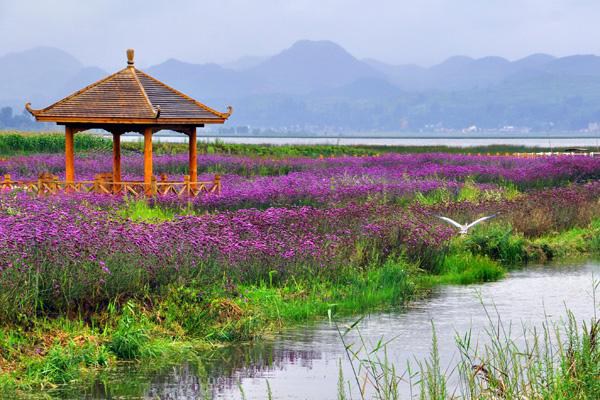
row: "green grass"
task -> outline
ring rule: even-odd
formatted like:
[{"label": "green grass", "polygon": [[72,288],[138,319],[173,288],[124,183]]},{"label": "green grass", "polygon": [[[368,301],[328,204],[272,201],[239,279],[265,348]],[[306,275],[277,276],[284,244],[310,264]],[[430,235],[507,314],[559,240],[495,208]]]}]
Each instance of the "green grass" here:
[{"label": "green grass", "polygon": [[[416,192],[412,200],[424,206],[433,206],[441,204],[448,204],[454,201],[476,203],[486,201],[513,200],[522,194],[515,185],[501,181],[500,189],[493,189],[483,190],[477,185],[472,177],[467,177],[462,187],[455,193],[445,187],[432,190],[426,193]],[[407,202],[410,200],[404,199],[400,200]]]},{"label": "green grass", "polygon": [[532,243],[545,251],[547,258],[551,259],[556,258],[572,257],[582,254],[589,254],[592,249],[592,246],[598,236],[592,234],[589,228],[574,228],[556,235],[547,235],[533,240]]},{"label": "green grass", "polygon": [[600,219],[595,219],[586,227],[576,227],[559,233],[549,234],[533,239],[527,244],[528,258],[541,261],[558,258],[569,258],[585,256],[596,256],[600,254]]},{"label": "green grass", "polygon": [[494,281],[500,279],[505,275],[506,271],[499,263],[484,256],[467,253],[450,254],[445,258],[440,273],[433,275],[426,275],[421,278],[423,282],[429,285],[438,284],[457,284],[461,285],[485,282]]},{"label": "green grass", "polygon": [[467,178],[464,183],[459,192],[457,196],[457,201],[468,201],[475,202],[481,199],[482,194],[482,190],[477,186],[472,178]]},{"label": "green grass", "polygon": [[[418,153],[437,152],[467,154],[500,154],[520,152],[543,151],[562,151],[558,148],[532,147],[509,145],[498,145],[466,147],[430,146],[376,146],[354,145],[280,145],[258,144],[238,144],[226,143],[218,140],[210,143],[199,141],[198,146],[199,154],[223,154],[257,156],[284,157],[294,157],[303,156],[308,157],[352,155],[356,156],[367,155],[374,155],[387,152],[402,153]],[[0,155],[7,156],[22,154],[43,153],[64,153],[65,139],[63,132],[35,132],[7,131],[0,133]],[[83,133],[75,135],[75,151],[112,151],[112,141],[97,135]],[[187,144],[158,142],[153,145],[155,154],[167,154],[184,153],[188,151]],[[143,144],[139,142],[122,142],[122,150],[132,152],[142,152]]]},{"label": "green grass", "polygon": [[[259,156],[290,157],[303,156],[307,157],[352,155],[356,156],[365,155],[373,155],[390,152],[397,153],[426,153],[437,152],[461,154],[498,154],[532,152],[560,152],[562,148],[534,147],[511,145],[494,145],[467,147],[454,147],[438,145],[432,146],[407,146],[385,145],[323,145],[319,144],[303,145],[241,144],[225,143],[217,139],[216,141],[198,143],[199,152],[206,154],[229,154]],[[187,144],[165,143],[154,144],[156,153],[166,153],[170,154],[187,152]],[[143,144],[135,142],[124,142],[123,145],[126,150],[135,151],[141,151]]]},{"label": "green grass", "polygon": [[[346,381],[341,372],[337,383],[339,399],[348,398],[346,387],[352,388],[363,398],[375,392],[380,400],[399,400],[402,387],[424,399],[468,398],[475,399],[600,399],[600,321],[595,317],[590,321],[579,322],[571,312],[567,311],[567,318],[556,323],[548,321],[537,327],[522,326],[521,330],[512,328],[502,320],[502,316],[491,313],[482,305],[484,313],[488,316],[488,325],[484,330],[485,336],[476,340],[472,332],[464,332],[456,336],[456,347],[460,356],[459,361],[447,367],[441,367],[435,327],[432,323],[433,336],[430,356],[421,360],[409,361],[407,366],[395,365],[388,359],[386,351],[387,343],[383,337],[375,346],[366,342],[360,332],[360,320],[344,331],[339,330],[340,337],[352,366],[353,376]],[[359,331],[357,343],[349,342],[348,335],[352,331]],[[450,386],[450,382],[455,382],[456,389]],[[598,307],[594,296],[594,310]]]},{"label": "green grass", "polygon": [[66,346],[59,343],[54,344],[43,358],[36,359],[29,364],[26,369],[25,374],[30,381],[44,381],[56,384],[61,384],[68,383],[80,377],[83,371],[93,368],[100,368],[108,366],[110,361],[114,357],[104,345],[97,346],[90,342],[80,345],[70,340]]},{"label": "green grass", "polygon": [[349,272],[340,277],[337,282],[325,282],[318,280],[311,281],[307,283],[298,283],[293,280],[281,288],[274,288],[265,282],[258,287],[245,287],[242,292],[248,299],[249,303],[257,305],[267,320],[302,321],[315,315],[326,316],[353,314],[402,304],[413,294],[415,287],[410,278],[410,273],[416,268],[402,259],[390,258],[381,267],[372,267],[363,273]]},{"label": "green grass", "polygon": [[526,241],[521,235],[514,232],[511,226],[498,223],[491,223],[488,225],[481,225],[472,230],[470,234],[466,236],[459,243],[460,247],[473,254],[484,255],[505,265],[517,265],[527,261]]},{"label": "green grass", "polygon": [[190,215],[194,215],[194,210],[191,205],[187,208],[172,209],[167,207],[153,206],[149,205],[145,199],[128,198],[118,209],[116,212],[120,217],[130,219],[137,222],[146,222],[157,223],[172,220],[177,216]]},{"label": "green grass", "polygon": [[414,201],[422,205],[427,206],[431,206],[439,204],[449,203],[454,197],[448,189],[444,188],[439,188],[431,191],[427,193],[417,192],[415,194]]},{"label": "green grass", "polygon": [[[8,156],[25,154],[46,153],[63,153],[65,148],[65,137],[64,133],[26,133],[18,132],[0,133],[0,155]],[[83,151],[112,151],[112,141],[95,135],[87,134],[77,134],[75,137],[75,150],[80,152]]]},{"label": "green grass", "polygon": [[62,318],[30,320],[30,330],[24,331],[17,326],[0,331],[0,348],[9,350],[2,352],[0,359],[3,365],[12,365],[0,373],[0,389],[17,388],[21,390],[80,380],[97,369],[111,367],[119,360],[145,360],[168,359],[175,354],[193,354],[196,350],[223,343],[250,340],[297,322],[360,313],[404,304],[413,294],[415,287],[410,276],[414,267],[401,258],[391,258],[381,266],[371,266],[360,272],[347,270],[336,279],[314,278],[279,282],[274,274],[269,280],[254,284],[234,285],[225,278],[211,287],[190,281],[183,285],[172,284],[160,295],[149,295],[138,301],[131,300],[120,306],[117,302],[109,304],[108,311],[87,316],[88,320]]}]

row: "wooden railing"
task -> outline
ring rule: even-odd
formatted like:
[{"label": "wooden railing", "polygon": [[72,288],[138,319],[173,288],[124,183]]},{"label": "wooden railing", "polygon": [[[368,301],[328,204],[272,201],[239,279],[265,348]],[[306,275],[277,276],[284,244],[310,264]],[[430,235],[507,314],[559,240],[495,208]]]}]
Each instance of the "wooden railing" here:
[{"label": "wooden railing", "polygon": [[41,195],[61,193],[92,193],[115,194],[125,194],[135,196],[162,196],[171,195],[196,197],[202,194],[214,193],[221,194],[221,180],[219,175],[215,175],[212,181],[194,182],[186,175],[183,181],[170,181],[163,174],[158,181],[154,175],[149,185],[141,181],[132,181],[112,182],[112,175],[108,180],[108,174],[99,174],[93,180],[69,182],[60,180],[57,176],[49,174],[41,174],[37,181],[12,180],[10,174],[6,174],[0,182],[0,190],[23,190]]}]

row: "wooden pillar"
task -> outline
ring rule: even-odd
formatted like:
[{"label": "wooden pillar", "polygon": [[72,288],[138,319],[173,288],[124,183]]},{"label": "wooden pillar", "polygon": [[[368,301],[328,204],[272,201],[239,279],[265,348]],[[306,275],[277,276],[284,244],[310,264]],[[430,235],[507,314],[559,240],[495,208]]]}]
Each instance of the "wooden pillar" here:
[{"label": "wooden pillar", "polygon": [[148,127],[144,129],[144,182],[145,190],[146,194],[152,194],[152,184],[153,168],[152,161],[153,163],[152,148],[152,127]]},{"label": "wooden pillar", "polygon": [[73,183],[75,179],[74,164],[74,129],[66,124],[65,126],[65,181],[68,183]]},{"label": "wooden pillar", "polygon": [[120,136],[121,136],[120,132],[112,132],[113,140],[113,192],[118,193],[121,189],[121,185],[120,185],[122,177],[121,176],[121,155]]},{"label": "wooden pillar", "polygon": [[196,127],[193,127],[189,134],[189,172],[190,180],[192,183],[192,188],[196,188],[195,182],[197,182],[197,134]]}]

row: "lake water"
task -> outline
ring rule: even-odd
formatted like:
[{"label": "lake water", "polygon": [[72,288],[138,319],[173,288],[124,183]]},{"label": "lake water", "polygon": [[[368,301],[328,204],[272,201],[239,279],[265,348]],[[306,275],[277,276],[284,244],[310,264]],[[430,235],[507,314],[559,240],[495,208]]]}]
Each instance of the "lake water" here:
[{"label": "lake water", "polygon": [[[408,134],[391,136],[377,135],[358,135],[338,137],[325,137],[321,136],[303,137],[266,136],[262,137],[250,136],[227,136],[221,135],[203,136],[200,129],[197,137],[202,141],[213,142],[217,140],[227,143],[258,144],[270,144],[274,145],[297,144],[360,145],[428,146],[444,145],[454,147],[464,147],[481,146],[497,144],[504,145],[521,145],[535,147],[585,147],[597,152],[600,148],[600,133],[596,136],[588,134],[584,135],[571,135],[555,133],[551,134],[528,134],[522,135],[508,134],[501,136],[497,134],[479,134],[467,135],[463,134],[449,135],[439,135],[425,133],[419,134]],[[154,142],[187,143],[187,135],[167,135],[158,133],[154,138]],[[122,137],[122,141],[143,141],[143,136],[136,134],[127,134]]]},{"label": "lake water", "polygon": [[[266,398],[268,381],[275,399],[335,399],[340,359],[343,366],[345,378],[349,380],[351,372],[335,325],[326,320],[319,323],[293,328],[257,344],[240,345],[217,351],[202,359],[167,367],[157,372],[135,364],[126,365],[106,374],[84,389],[60,388],[52,393],[61,398],[118,399],[240,399],[242,387],[247,399]],[[474,339],[485,339],[484,329],[490,325],[484,310],[484,304],[493,316],[500,315],[505,323],[512,323],[515,332],[520,332],[521,325],[538,326],[547,318],[555,322],[566,316],[566,306],[581,320],[589,320],[594,316],[593,283],[600,273],[600,263],[589,262],[578,264],[528,267],[522,270],[510,273],[506,279],[497,282],[467,286],[449,286],[437,288],[426,298],[413,302],[405,310],[369,315],[358,326],[363,336],[373,344],[381,338],[393,339],[387,347],[389,359],[403,371],[407,360],[425,359],[431,350],[432,334],[431,323],[435,324],[443,367],[452,367],[459,358],[455,343],[455,334],[472,330]],[[347,340],[357,341],[356,334]],[[348,318],[342,324],[354,321]]]}]

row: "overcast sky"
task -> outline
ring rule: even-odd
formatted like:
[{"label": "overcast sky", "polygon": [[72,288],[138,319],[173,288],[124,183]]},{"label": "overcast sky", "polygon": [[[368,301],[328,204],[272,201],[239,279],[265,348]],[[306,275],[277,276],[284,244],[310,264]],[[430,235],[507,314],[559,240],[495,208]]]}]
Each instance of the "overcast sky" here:
[{"label": "overcast sky", "polygon": [[87,65],[97,65],[109,70],[122,66],[126,47],[136,48],[136,64],[146,66],[172,58],[198,63],[231,61],[245,55],[269,55],[280,51],[300,39],[326,39],[335,41],[359,58],[374,58],[391,63],[413,63],[431,65],[453,55],[486,56],[496,54],[513,60],[535,52],[544,52],[559,56],[575,54],[600,54],[600,0],[266,0],[43,0],[0,0],[0,54],[27,49],[39,45],[54,46],[68,51]]}]

